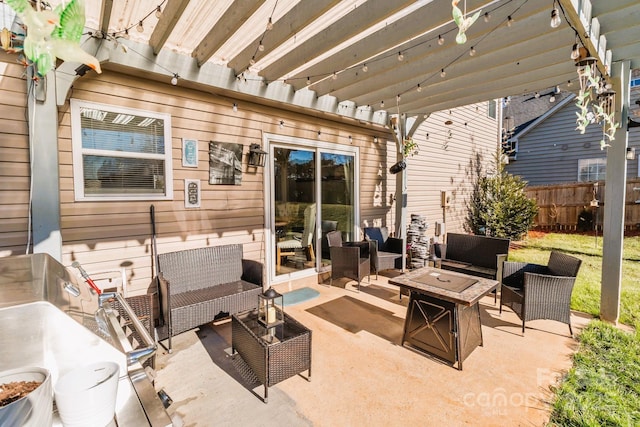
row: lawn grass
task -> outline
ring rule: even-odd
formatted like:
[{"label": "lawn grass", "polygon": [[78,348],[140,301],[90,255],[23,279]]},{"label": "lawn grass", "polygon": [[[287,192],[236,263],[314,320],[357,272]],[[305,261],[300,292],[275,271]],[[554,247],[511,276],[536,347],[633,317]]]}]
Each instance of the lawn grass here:
[{"label": "lawn grass", "polygon": [[[592,321],[578,336],[580,346],[574,357],[574,365],[555,390],[556,394],[549,426],[640,426],[640,334],[639,330],[640,320],[640,237],[626,237],[623,244],[622,282],[620,322],[636,328],[633,332],[627,332],[613,325],[597,320]],[[602,260],[602,237],[588,236],[576,234],[534,233],[522,243],[522,247],[510,250],[509,260],[541,263],[545,265],[551,250],[557,250],[580,257],[583,261],[572,295],[572,309],[590,314],[597,318],[599,313]]]}]

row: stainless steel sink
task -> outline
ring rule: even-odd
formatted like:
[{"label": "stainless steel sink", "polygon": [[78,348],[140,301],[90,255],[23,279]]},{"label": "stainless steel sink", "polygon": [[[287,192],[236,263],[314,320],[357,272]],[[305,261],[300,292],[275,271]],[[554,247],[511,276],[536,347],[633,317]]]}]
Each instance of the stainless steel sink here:
[{"label": "stainless steel sink", "polygon": [[[101,309],[98,296],[84,284],[79,284],[66,268],[46,254],[0,257],[0,370],[7,370],[29,366],[39,366],[51,371],[53,385],[65,373],[77,366],[105,360],[116,362],[121,367],[116,406],[116,423],[122,426],[171,426],[172,422],[140,363],[127,355],[132,353],[117,322],[112,319],[116,315],[107,308]],[[102,312],[102,326],[96,320],[95,312]],[[59,419],[54,412],[54,425],[59,425]],[[74,290],[69,292],[65,288]]]}]

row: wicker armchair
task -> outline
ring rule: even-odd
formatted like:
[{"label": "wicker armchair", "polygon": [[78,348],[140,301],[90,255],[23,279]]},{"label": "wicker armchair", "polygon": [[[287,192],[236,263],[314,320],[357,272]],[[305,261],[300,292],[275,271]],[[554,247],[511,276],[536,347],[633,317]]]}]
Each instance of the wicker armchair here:
[{"label": "wicker armchair", "polygon": [[570,318],[570,305],[572,291],[582,260],[556,251],[552,251],[547,265],[517,262],[504,262],[500,307],[502,313],[502,306],[508,306],[517,314],[522,321],[522,333],[524,334],[526,321],[540,319],[547,319],[559,321],[568,325],[571,335],[573,336]]},{"label": "wicker armchair", "polygon": [[390,237],[386,227],[364,227],[365,240],[370,241],[374,243],[371,254],[371,262],[377,278],[380,271],[398,268],[402,269],[403,245],[403,239]]},{"label": "wicker armchair", "polygon": [[369,284],[371,271],[370,257],[372,242],[342,242],[342,235],[340,231],[327,232],[327,239],[330,251],[331,265],[331,270],[330,287],[334,279],[345,277],[358,281],[357,289],[360,290],[360,282],[364,276],[368,276]]}]

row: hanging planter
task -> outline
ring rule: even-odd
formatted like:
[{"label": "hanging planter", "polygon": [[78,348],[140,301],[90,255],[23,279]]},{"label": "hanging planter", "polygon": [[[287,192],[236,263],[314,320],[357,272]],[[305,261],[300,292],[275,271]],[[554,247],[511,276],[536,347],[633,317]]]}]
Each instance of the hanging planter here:
[{"label": "hanging planter", "polygon": [[413,139],[414,138],[406,138],[403,140],[402,151],[403,155],[405,158],[417,154],[419,150],[418,145]]}]

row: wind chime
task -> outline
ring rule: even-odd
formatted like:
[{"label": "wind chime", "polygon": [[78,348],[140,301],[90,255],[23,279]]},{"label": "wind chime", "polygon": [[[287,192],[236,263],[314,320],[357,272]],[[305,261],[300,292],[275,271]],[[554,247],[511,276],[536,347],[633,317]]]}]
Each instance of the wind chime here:
[{"label": "wind chime", "polygon": [[466,32],[470,27],[478,18],[480,16],[481,10],[478,11],[473,15],[469,17],[466,17],[466,0],[464,2],[464,14],[457,5],[461,0],[452,0],[452,14],[454,21],[459,29],[458,33],[455,40],[457,44],[462,44],[466,43],[467,39]]}]

